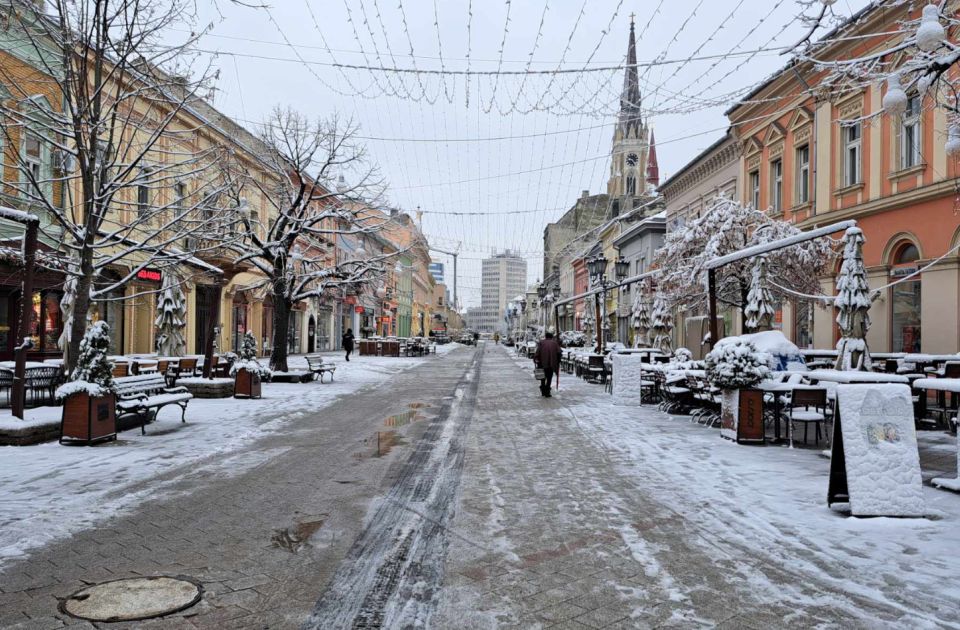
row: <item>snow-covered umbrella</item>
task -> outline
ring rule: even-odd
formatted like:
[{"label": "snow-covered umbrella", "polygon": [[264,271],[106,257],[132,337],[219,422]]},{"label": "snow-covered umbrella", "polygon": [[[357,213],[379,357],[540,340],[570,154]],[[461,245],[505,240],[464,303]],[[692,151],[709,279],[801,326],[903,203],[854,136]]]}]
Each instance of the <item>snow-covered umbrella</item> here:
[{"label": "snow-covered umbrella", "polygon": [[648,339],[648,333],[651,327],[651,323],[648,305],[648,285],[645,279],[639,283],[637,292],[634,297],[632,313],[632,325],[634,329],[634,347],[641,347],[647,343]]},{"label": "snow-covered umbrella", "polygon": [[746,327],[753,332],[770,330],[775,312],[773,304],[774,298],[769,286],[767,275],[767,258],[764,254],[755,258],[752,272],[751,283],[746,306],[744,312],[746,319]]},{"label": "snow-covered umbrella", "polygon": [[651,347],[658,349],[663,353],[668,355],[672,353],[672,341],[673,319],[668,305],[662,294],[658,292],[653,305],[653,316],[652,327],[650,331],[650,336],[652,339]]},{"label": "snow-covered umbrella", "polygon": [[157,315],[155,322],[157,329],[157,350],[163,356],[182,356],[186,346],[184,334],[186,311],[185,297],[180,285],[180,279],[174,274],[168,273],[164,275],[158,300]]},{"label": "snow-covered umbrella", "polygon": [[851,227],[846,230],[844,237],[843,261],[837,280],[837,295],[835,299],[835,306],[838,311],[836,319],[840,329],[841,336],[836,347],[838,352],[835,368],[839,370],[870,370],[872,362],[866,339],[867,332],[870,327],[869,309],[871,305],[867,276],[863,261],[862,248],[865,240],[861,228]]}]

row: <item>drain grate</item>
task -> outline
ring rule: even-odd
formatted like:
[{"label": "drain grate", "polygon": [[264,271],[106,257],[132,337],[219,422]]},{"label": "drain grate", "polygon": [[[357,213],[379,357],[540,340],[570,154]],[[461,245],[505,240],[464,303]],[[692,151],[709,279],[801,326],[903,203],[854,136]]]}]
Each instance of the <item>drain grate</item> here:
[{"label": "drain grate", "polygon": [[158,617],[181,611],[198,603],[202,596],[202,587],[199,582],[184,576],[153,576],[121,579],[87,586],[60,602],[61,611],[76,618],[100,622],[134,621]]}]

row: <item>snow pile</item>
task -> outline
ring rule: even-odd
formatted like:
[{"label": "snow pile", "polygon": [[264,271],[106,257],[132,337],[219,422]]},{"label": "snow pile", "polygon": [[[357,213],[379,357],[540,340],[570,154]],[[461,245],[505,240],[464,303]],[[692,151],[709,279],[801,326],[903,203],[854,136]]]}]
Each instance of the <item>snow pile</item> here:
[{"label": "snow pile", "polygon": [[250,373],[257,374],[259,375],[261,379],[265,380],[271,377],[273,373],[269,368],[261,364],[254,359],[248,359],[244,360],[238,360],[231,366],[230,375],[235,376],[242,369]]},{"label": "snow pile", "polygon": [[759,351],[752,342],[742,337],[728,337],[720,341],[717,345],[704,359],[708,378],[711,382],[724,389],[737,389],[750,387],[771,376],[770,365],[773,359],[769,353]]},{"label": "snow pile", "polygon": [[739,337],[746,340],[755,346],[757,350],[769,354],[772,358],[771,368],[775,371],[804,371],[808,369],[798,346],[788,340],[781,331],[766,331],[757,333],[743,335]]},{"label": "snow pile", "polygon": [[613,378],[612,394],[614,403],[620,405],[639,405],[641,401],[641,386],[643,374],[642,369],[644,365],[642,356],[633,354],[612,354]]}]

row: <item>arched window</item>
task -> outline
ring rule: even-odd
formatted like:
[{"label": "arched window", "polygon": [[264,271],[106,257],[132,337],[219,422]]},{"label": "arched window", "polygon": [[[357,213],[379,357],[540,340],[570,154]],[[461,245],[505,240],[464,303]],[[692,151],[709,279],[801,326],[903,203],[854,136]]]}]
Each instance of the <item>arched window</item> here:
[{"label": "arched window", "polygon": [[[895,352],[921,352],[921,277],[915,275],[890,287],[891,319],[891,349]],[[893,259],[892,280],[907,277],[915,271],[917,262],[920,258],[920,253],[916,245],[906,241],[895,249]]]}]

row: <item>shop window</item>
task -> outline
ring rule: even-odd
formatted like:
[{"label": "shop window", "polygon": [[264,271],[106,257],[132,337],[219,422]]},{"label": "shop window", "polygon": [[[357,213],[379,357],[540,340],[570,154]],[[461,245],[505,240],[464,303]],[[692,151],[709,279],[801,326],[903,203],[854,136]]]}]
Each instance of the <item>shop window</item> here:
[{"label": "shop window", "polygon": [[242,302],[233,302],[233,333],[232,348],[235,353],[239,351],[242,338],[247,331],[247,304]]},{"label": "shop window", "polygon": [[34,344],[33,352],[60,352],[58,341],[63,327],[60,305],[61,293],[53,291],[43,291],[32,294],[32,314],[29,332]]},{"label": "shop window", "polygon": [[[105,300],[97,303],[93,314],[94,320],[103,320],[108,324],[110,331],[110,352],[114,354],[123,354],[124,302],[125,289],[121,286],[114,289],[105,295]],[[97,284],[99,289],[105,289],[115,284],[121,279],[118,273],[107,272]]]},{"label": "shop window", "polygon": [[[922,285],[920,276],[914,276],[909,279],[895,284],[891,288],[891,318],[892,352],[921,352],[921,297]],[[894,257],[893,263],[895,275],[909,275],[913,271],[920,256],[917,247],[911,243],[901,246]]]},{"label": "shop window", "polygon": [[795,344],[800,348],[813,348],[813,303],[804,301],[794,303],[794,335]]}]

